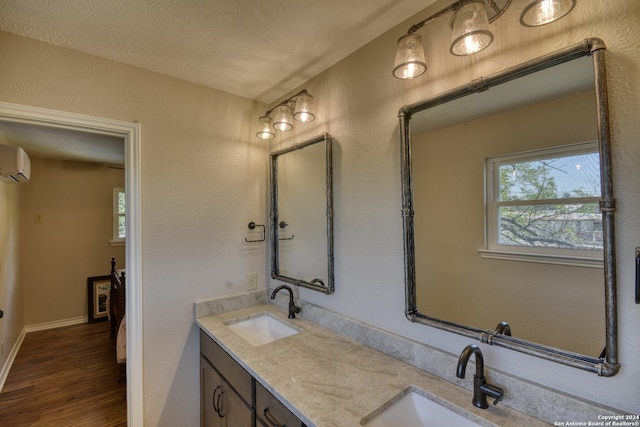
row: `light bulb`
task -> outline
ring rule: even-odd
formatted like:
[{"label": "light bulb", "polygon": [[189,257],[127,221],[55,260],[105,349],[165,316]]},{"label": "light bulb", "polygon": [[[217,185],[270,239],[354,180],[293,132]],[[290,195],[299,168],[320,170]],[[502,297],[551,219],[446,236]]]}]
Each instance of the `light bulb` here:
[{"label": "light bulb", "polygon": [[272,129],[272,123],[273,121],[271,117],[267,115],[260,117],[261,125],[260,129],[257,133],[256,136],[261,139],[266,140],[274,138],[275,134]]},{"label": "light bulb", "polygon": [[274,109],[274,122],[273,127],[280,131],[289,131],[293,129],[291,109],[286,105],[280,105]]},{"label": "light bulb", "polygon": [[530,27],[544,25],[558,20],[572,11],[576,4],[576,0],[533,0],[524,8],[520,18],[520,23],[525,26]]},{"label": "light bulb", "polygon": [[405,79],[411,79],[420,76],[425,72],[427,68],[421,36],[417,34],[411,33],[400,38],[397,43],[394,65],[393,74],[396,78]]},{"label": "light bulb", "polygon": [[311,112],[311,108],[313,97],[304,90],[296,98],[295,111],[293,116],[297,121],[304,122],[309,122],[315,120],[315,115]]},{"label": "light bulb", "polygon": [[456,11],[452,23],[452,43],[449,51],[454,55],[461,56],[474,54],[488,47],[493,42],[493,35],[488,28],[489,24],[484,3],[480,1],[475,1],[466,4]]}]

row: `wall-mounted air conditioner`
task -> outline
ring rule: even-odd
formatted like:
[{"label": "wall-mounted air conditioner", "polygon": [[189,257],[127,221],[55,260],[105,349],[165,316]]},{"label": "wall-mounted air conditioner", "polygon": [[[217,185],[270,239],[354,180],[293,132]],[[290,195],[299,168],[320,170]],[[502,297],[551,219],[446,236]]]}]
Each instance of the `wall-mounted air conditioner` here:
[{"label": "wall-mounted air conditioner", "polygon": [[0,144],[0,182],[11,183],[28,182],[30,178],[31,166],[29,158],[23,148]]}]

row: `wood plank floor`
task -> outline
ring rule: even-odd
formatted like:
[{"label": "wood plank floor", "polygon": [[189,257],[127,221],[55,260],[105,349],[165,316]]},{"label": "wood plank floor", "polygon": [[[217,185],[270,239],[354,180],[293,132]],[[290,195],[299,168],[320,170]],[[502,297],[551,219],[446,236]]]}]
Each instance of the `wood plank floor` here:
[{"label": "wood plank floor", "polygon": [[77,427],[83,426],[100,427],[118,427],[127,425],[126,402],[126,385],[119,381],[121,369],[115,360],[115,339],[109,338],[109,322],[91,323],[28,333],[25,338],[10,371],[0,396],[0,426],[15,427],[34,426]]}]

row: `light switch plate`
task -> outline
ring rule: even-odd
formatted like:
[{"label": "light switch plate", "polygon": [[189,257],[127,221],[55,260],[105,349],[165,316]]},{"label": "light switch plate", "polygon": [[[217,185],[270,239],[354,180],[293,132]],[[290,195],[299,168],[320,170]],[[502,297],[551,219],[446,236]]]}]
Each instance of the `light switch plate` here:
[{"label": "light switch plate", "polygon": [[257,273],[255,272],[249,272],[247,276],[247,289],[250,290],[256,290],[257,288]]}]

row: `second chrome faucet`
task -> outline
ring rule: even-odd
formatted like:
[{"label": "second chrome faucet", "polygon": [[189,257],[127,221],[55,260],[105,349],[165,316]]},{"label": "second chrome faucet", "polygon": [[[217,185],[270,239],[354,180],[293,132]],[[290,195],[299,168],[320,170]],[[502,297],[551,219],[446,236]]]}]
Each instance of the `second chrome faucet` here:
[{"label": "second chrome faucet", "polygon": [[484,362],[482,353],[480,349],[477,345],[473,344],[466,347],[462,352],[459,358],[456,374],[458,378],[465,378],[465,373],[467,364],[472,354],[475,354],[476,372],[474,376],[474,385],[472,402],[477,408],[485,409],[489,407],[487,400],[487,396],[494,399],[494,406],[503,399],[504,393],[502,389],[487,383],[484,374]]}]

